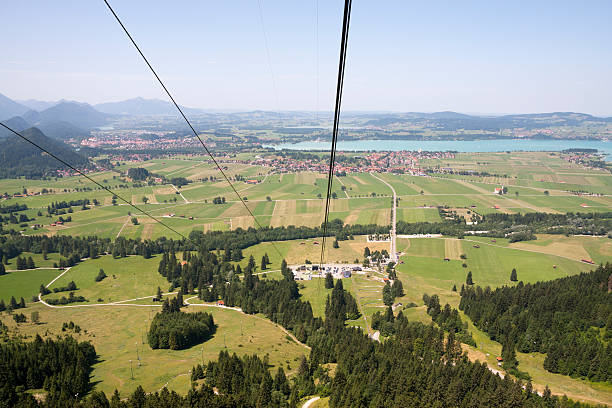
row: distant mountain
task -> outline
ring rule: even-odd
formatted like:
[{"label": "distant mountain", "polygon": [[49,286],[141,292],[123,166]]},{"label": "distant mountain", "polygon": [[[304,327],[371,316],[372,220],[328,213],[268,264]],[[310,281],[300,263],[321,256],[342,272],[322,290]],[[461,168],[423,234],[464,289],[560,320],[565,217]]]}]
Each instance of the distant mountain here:
[{"label": "distant mountain", "polygon": [[[171,102],[157,99],[145,99],[139,97],[122,101],[103,103],[94,105],[94,108],[101,112],[109,114],[128,115],[174,115],[178,114],[176,107]],[[196,114],[203,113],[203,110],[191,108],[181,106],[181,108],[185,114]]]},{"label": "distant mountain", "polygon": [[[0,141],[0,159],[3,163],[0,167],[0,178],[12,178],[24,176],[26,177],[37,178],[55,173],[58,170],[69,169],[54,158],[17,136],[13,135],[1,140]],[[52,139],[43,134],[38,128],[30,128],[20,132],[23,136],[49,151],[77,168],[87,166],[89,162],[88,159],[75,152],[71,147],[57,140]]]},{"label": "distant mountain", "polygon": [[[19,132],[26,129],[32,126],[20,116],[16,116],[12,118],[0,121],[15,131]],[[11,132],[3,127],[0,127],[0,139],[4,138],[15,135]]]},{"label": "distant mountain", "polygon": [[28,111],[28,107],[18,103],[7,97],[1,94],[0,95],[0,120],[8,119],[15,116],[19,116],[23,114]]},{"label": "distant mountain", "polygon": [[56,122],[46,122],[40,123],[37,127],[46,135],[51,138],[61,140],[63,141],[71,139],[75,139],[79,140],[84,139],[90,137],[90,132],[73,125],[73,124],[63,121],[58,121]]},{"label": "distant mountain", "polygon": [[79,128],[88,129],[101,126],[107,124],[111,116],[105,113],[100,112],[96,110],[90,105],[84,103],[70,102],[62,102],[40,112],[31,110],[22,115],[26,120],[36,126],[40,124],[44,127],[45,124],[56,122],[67,122]]},{"label": "distant mountain", "polygon": [[27,100],[17,100],[20,104],[25,106],[32,110],[39,111],[45,110],[62,102],[63,101],[42,101],[33,99],[29,99]]},{"label": "distant mountain", "polygon": [[522,114],[495,116],[481,116],[469,115],[451,112],[423,113],[412,112],[408,113],[368,114],[360,115],[365,121],[364,125],[381,127],[407,125],[433,129],[440,131],[483,131],[494,132],[504,129],[522,128],[527,129],[539,129],[554,126],[579,126],[585,123],[610,122],[611,118],[599,118],[588,114],[569,112],[558,112],[531,114]]},{"label": "distant mountain", "polygon": [[454,112],[450,111],[445,111],[441,112],[436,112],[428,114],[426,115],[429,117],[435,119],[462,119],[471,118],[472,116],[464,114]]}]

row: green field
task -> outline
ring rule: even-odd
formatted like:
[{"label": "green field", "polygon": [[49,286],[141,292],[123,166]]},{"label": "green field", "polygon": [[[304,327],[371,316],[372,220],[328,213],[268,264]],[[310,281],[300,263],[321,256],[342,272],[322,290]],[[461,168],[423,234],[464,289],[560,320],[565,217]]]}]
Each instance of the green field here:
[{"label": "green field", "polygon": [[29,270],[10,272],[0,277],[0,300],[4,300],[7,305],[12,295],[18,300],[22,297],[26,300],[26,303],[30,303],[32,296],[36,296],[39,292],[40,285],[48,283],[58,275],[59,271],[55,269],[38,269],[34,270]]},{"label": "green field", "polygon": [[[475,171],[490,172],[488,176],[465,175],[438,173],[430,177],[383,173],[375,176],[369,173],[352,173],[334,179],[333,190],[337,197],[332,203],[329,215],[349,223],[389,223],[392,191],[379,178],[391,184],[399,196],[398,220],[409,222],[427,221],[434,222],[440,220],[434,207],[470,208],[481,214],[496,212],[510,213],[543,212],[602,212],[612,210],[612,175],[596,169],[588,169],[566,161],[557,153],[517,153],[457,154],[454,159],[424,160],[422,166],[434,168],[439,166],[456,171]],[[227,183],[219,178],[215,168],[200,158],[178,158],[172,159],[158,159],[141,162],[127,162],[111,171],[90,174],[95,180],[114,190],[121,196],[157,217],[174,214],[173,218],[162,218],[172,227],[184,235],[194,229],[209,231],[252,227],[257,225]],[[146,225],[155,222],[119,200],[112,206],[112,195],[82,177],[69,177],[48,181],[14,179],[0,180],[0,192],[21,193],[24,188],[29,192],[40,192],[44,188],[52,190],[49,194],[10,198],[1,204],[24,203],[30,208],[25,212],[32,220],[25,226],[12,226],[27,234],[47,233],[52,234],[87,235],[94,233],[102,237],[131,237],[154,238],[173,234],[159,225]],[[249,184],[244,181],[234,181],[234,185],[246,201],[262,226],[319,226],[324,217],[326,179],[324,174],[312,172],[273,174],[271,168],[234,162],[227,170],[228,176],[249,180],[259,180],[259,184]],[[193,182],[177,190],[173,185],[134,186],[122,173],[130,167],[142,167],[168,177],[185,177]],[[73,207],[72,222],[58,227],[49,226],[58,216],[46,217],[46,206],[53,202],[83,199],[98,200],[99,206],[84,210],[77,206]],[[127,222],[129,214],[138,216],[141,226],[134,227]],[[493,194],[494,187],[508,187],[508,195],[502,196]],[[571,192],[578,190],[604,195],[577,196]],[[212,204],[213,197],[225,197],[227,204]],[[42,228],[34,230],[31,226],[40,223]],[[143,205],[143,196],[149,200]]]},{"label": "green field", "polygon": [[[31,301],[42,283],[49,283],[62,272],[51,268],[60,256],[53,252],[45,261],[41,254],[26,253],[40,269],[15,272],[15,258],[7,264],[8,275],[0,276],[0,300],[23,296],[28,304],[24,314],[40,311],[42,324],[16,324],[7,313],[0,314],[0,319],[14,331],[30,337],[37,333],[51,337],[62,334],[61,324],[72,320],[85,330],[76,336],[93,342],[100,357],[93,371],[94,388],[110,394],[116,388],[125,394],[140,384],[150,393],[166,386],[183,394],[190,388],[189,369],[199,362],[215,359],[221,349],[242,354],[269,354],[272,366],[282,366],[291,375],[297,371],[299,358],[310,350],[292,340],[279,327],[260,316],[245,315],[238,311],[193,304],[187,310],[211,310],[219,327],[212,340],[183,351],[152,350],[142,341],[153,314],[160,309],[150,298],[159,287],[166,292],[170,283],[156,272],[160,256],[145,260],[139,256],[115,259],[108,255],[83,261],[63,274],[50,288],[60,287],[74,281],[87,302],[54,309]],[[381,179],[392,185],[398,196],[397,220],[411,223],[441,221],[437,206],[481,214],[543,212],[559,213],[612,211],[612,174],[571,163],[558,153],[514,153],[456,154],[454,158],[441,160],[426,159],[420,164],[426,168],[449,170],[428,175],[351,173],[334,179],[330,216],[349,224],[391,224],[392,190]],[[470,237],[461,240],[442,238],[398,239],[397,246],[402,253],[397,270],[406,294],[395,302],[418,304],[402,311],[410,320],[431,323],[422,301],[423,293],[438,294],[442,302],[457,308],[460,298],[453,285],[459,290],[470,270],[476,285],[495,287],[515,284],[509,280],[511,270],[516,267],[519,281],[530,282],[553,279],[590,270],[594,266],[579,262],[586,258],[598,263],[612,261],[612,240],[602,237],[538,235],[537,240],[513,243],[503,238]],[[187,235],[194,230],[206,231],[256,227],[253,219],[213,165],[200,158],[180,157],[123,163],[113,170],[89,175],[182,234]],[[80,176],[45,181],[20,179],[0,180],[0,193],[40,192],[51,188],[51,193],[0,200],[0,205],[27,204],[30,222],[4,225],[25,235],[37,234],[155,239],[159,237],[178,238],[176,234],[119,200],[114,206],[111,195]],[[273,168],[236,162],[227,164],[227,173],[261,226],[320,226],[325,216],[326,174],[315,172],[275,173]],[[603,403],[612,401],[612,387],[552,374],[542,368],[543,355],[519,355],[520,369],[529,372],[537,389],[542,390],[547,383],[553,391],[580,400]],[[322,238],[260,243],[243,250],[244,259],[237,263],[245,267],[251,254],[259,267],[262,256],[267,253],[271,263],[265,271],[265,279],[278,279],[282,258],[292,265],[320,261]],[[372,314],[383,310],[382,293],[384,271],[374,271],[344,279],[342,284],[356,296],[363,317],[347,323],[369,331]],[[326,262],[362,263],[364,248],[389,250],[389,243],[368,243],[363,235],[339,243],[339,248],[332,248],[333,238],[326,240]],[[136,186],[124,176],[130,167],[142,167],[168,177],[185,177],[193,182],[180,188],[167,184]],[[471,358],[486,361],[494,368],[502,347],[468,322],[478,348],[465,347]],[[323,316],[328,293],[320,279],[298,282],[302,299],[311,302],[315,316]],[[76,206],[61,217],[73,219],[61,226],[50,226],[59,216],[46,216],[48,204],[86,198],[100,202],[86,209]],[[508,194],[501,196],[493,193],[494,187],[507,186]],[[101,267],[108,277],[100,282],[93,281]],[[130,379],[129,360],[133,361],[135,381]],[[225,204],[213,204],[214,197],[225,197]],[[53,299],[67,294],[47,294],[44,299]],[[488,172],[487,176],[468,174],[469,171]],[[327,406],[325,398],[316,406]],[[255,185],[242,180],[259,180]],[[590,195],[576,195],[577,189]],[[134,215],[139,224],[131,223]]]},{"label": "green field", "polygon": [[[96,259],[87,261],[72,268],[51,285],[50,289],[67,285],[70,281],[74,281],[79,289],[76,293],[83,296],[91,303],[107,303],[156,294],[157,287],[161,287],[164,292],[168,289],[169,282],[156,271],[159,264],[159,257],[154,257],[146,260],[139,256],[130,256],[126,258],[114,259],[109,254]],[[105,271],[107,278],[98,283],[94,281],[101,268]],[[49,294],[43,298],[58,298],[62,294]]]}]

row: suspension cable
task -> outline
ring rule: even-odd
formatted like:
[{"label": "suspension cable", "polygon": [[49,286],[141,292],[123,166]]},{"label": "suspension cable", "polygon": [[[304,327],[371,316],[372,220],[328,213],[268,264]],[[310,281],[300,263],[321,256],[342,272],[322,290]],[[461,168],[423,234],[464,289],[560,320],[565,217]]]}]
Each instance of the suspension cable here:
[{"label": "suspension cable", "polygon": [[[106,5],[129,39],[145,62],[148,67],[172,102],[195,136],[199,141],[219,171],[223,176],[240,201],[244,206],[259,228],[263,230],[263,226],[259,222],[238,191],[232,183],[202,139],[198,134],[186,116],[154,69],[129,32],[107,0],[103,0]],[[282,259],[283,255],[274,243],[270,241],[273,246]]]},{"label": "suspension cable", "polygon": [[83,172],[40,145],[24,136],[19,132],[18,132],[1,122],[0,125],[6,129],[47,154],[69,168],[76,172],[90,181],[118,198],[122,201],[145,215],[156,222],[185,239],[185,240],[192,241],[184,235],[157,218],[146,211],[127,200],[109,188],[96,181]]},{"label": "suspension cable", "polygon": [[352,0],[345,0],[342,33],[339,61],[336,95],[334,113],[334,118],[332,134],[332,140],[329,165],[325,213],[323,225],[323,233],[320,263],[320,270],[324,262],[324,256],[327,232],[330,202],[334,173],[336,148],[342,96],[346,56]]}]

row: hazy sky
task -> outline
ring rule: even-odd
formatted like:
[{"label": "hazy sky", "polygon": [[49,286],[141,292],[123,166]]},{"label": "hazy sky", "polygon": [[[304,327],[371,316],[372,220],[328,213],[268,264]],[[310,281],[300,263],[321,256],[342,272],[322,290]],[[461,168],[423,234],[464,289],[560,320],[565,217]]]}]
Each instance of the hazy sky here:
[{"label": "hazy sky", "polygon": [[[575,111],[612,116],[612,1],[426,1],[354,0],[348,51],[343,108],[347,110],[433,111],[450,110],[472,113],[495,113]],[[273,75],[269,67],[257,0],[164,0],[109,0],[180,104],[194,107],[228,109],[332,110],[333,103],[343,2],[339,0],[319,0],[318,34],[319,38],[319,101],[317,105],[316,0],[261,0]],[[29,0],[3,2],[0,32],[3,53],[0,62],[0,92],[14,99],[56,100],[62,98],[96,103],[137,97],[164,98],[160,87],[101,0]]]}]

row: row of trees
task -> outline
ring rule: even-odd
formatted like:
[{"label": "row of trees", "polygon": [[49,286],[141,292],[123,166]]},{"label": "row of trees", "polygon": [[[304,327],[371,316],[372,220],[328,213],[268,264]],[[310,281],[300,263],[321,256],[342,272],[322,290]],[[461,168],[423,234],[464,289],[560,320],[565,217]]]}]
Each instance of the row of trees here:
[{"label": "row of trees", "polygon": [[19,302],[17,302],[14,296],[12,296],[8,304],[8,306],[6,305],[4,300],[0,298],[0,312],[7,310],[11,311],[19,309],[24,308],[26,307],[26,303],[23,297],[22,296]]},{"label": "row of trees", "polygon": [[26,259],[25,257],[17,257],[16,260],[16,268],[19,270],[33,269],[35,268],[35,264],[32,257],[31,256]]}]

